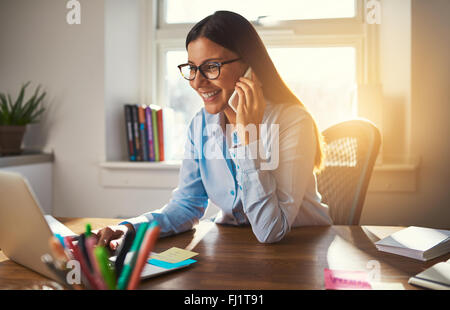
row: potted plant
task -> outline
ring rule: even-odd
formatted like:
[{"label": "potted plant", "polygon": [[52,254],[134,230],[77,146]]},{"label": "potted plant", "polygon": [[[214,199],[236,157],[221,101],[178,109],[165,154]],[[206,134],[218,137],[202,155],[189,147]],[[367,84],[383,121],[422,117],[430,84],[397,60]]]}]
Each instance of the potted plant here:
[{"label": "potted plant", "polygon": [[24,101],[26,89],[31,82],[28,82],[23,85],[16,100],[12,100],[11,96],[0,93],[0,155],[16,155],[21,153],[21,145],[26,129],[26,125],[33,123],[37,123],[39,120],[39,116],[43,113],[45,109],[42,105],[42,102],[47,92],[40,93],[40,84],[36,89],[33,96],[26,101]]}]

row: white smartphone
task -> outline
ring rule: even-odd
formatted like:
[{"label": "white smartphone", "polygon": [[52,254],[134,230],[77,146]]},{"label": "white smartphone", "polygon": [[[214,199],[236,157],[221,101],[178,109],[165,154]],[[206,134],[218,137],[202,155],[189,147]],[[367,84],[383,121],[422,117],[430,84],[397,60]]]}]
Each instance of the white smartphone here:
[{"label": "white smartphone", "polygon": [[[228,101],[228,103],[233,110],[237,113],[238,99],[238,95],[236,91],[235,90]],[[243,77],[250,79],[251,79],[251,76],[252,72],[250,66],[244,74]]]}]

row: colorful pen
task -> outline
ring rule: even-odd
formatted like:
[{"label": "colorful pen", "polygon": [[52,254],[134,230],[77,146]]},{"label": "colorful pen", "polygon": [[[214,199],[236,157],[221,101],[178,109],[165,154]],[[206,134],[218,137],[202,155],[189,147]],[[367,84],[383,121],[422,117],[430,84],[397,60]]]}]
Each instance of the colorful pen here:
[{"label": "colorful pen", "polygon": [[157,221],[153,221],[150,226],[146,233],[140,249],[134,269],[130,278],[129,283],[127,287],[128,290],[134,290],[137,288],[140,281],[140,276],[144,267],[147,262],[150,253],[153,248],[155,243],[159,236],[160,231],[160,227]]},{"label": "colorful pen", "polygon": [[95,255],[104,280],[106,284],[109,289],[114,290],[116,287],[116,277],[114,273],[114,270],[109,266],[108,261],[108,255],[109,257],[107,250],[102,246],[97,246],[94,250]]},{"label": "colorful pen", "polygon": [[126,256],[130,249],[133,243],[133,241],[135,237],[135,232],[132,230],[128,230],[122,243],[117,251],[118,253],[115,262],[115,269],[116,275],[118,278],[121,273],[123,266],[124,261]]},{"label": "colorful pen", "polygon": [[72,252],[74,257],[80,264],[81,269],[82,273],[85,277],[89,285],[94,289],[99,289],[97,285],[96,284],[95,280],[92,275],[89,271],[88,267],[85,262],[82,254],[80,250],[76,244],[75,246],[72,242],[72,238],[70,237],[66,237],[65,239],[65,243],[68,248],[73,251]]},{"label": "colorful pen", "polygon": [[118,282],[117,288],[121,290],[125,289],[128,284],[129,278],[135,265],[135,264],[141,244],[144,237],[149,224],[148,222],[143,222],[145,223],[140,224],[131,248],[129,253],[126,255],[126,259],[123,268],[119,277]]},{"label": "colorful pen", "polygon": [[90,272],[92,273],[93,269],[92,264],[89,257],[88,252],[86,248],[86,238],[85,234],[80,234],[80,238],[79,239],[78,244],[77,244],[83,257],[86,264]]},{"label": "colorful pen", "polygon": [[94,277],[98,287],[101,290],[107,290],[108,288],[104,281],[96,256],[94,252],[95,249],[97,244],[97,238],[93,235],[92,235],[86,239],[86,247],[90,260],[92,264]]}]

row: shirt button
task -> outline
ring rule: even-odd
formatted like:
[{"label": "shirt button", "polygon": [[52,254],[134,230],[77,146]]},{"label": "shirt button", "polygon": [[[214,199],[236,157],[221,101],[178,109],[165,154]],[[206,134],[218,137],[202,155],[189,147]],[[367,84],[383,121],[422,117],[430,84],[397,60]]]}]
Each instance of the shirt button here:
[{"label": "shirt button", "polygon": [[240,169],[240,167],[241,166],[237,165],[237,169]]},{"label": "shirt button", "polygon": [[235,194],[234,190],[231,190],[230,193],[233,197]]},{"label": "shirt button", "polygon": [[239,189],[242,190],[242,186],[240,184]]}]

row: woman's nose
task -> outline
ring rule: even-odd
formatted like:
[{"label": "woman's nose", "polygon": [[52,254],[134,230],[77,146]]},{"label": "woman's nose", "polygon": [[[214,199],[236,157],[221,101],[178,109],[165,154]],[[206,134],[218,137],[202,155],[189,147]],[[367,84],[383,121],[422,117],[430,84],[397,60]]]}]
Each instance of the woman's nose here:
[{"label": "woman's nose", "polygon": [[206,84],[209,83],[209,80],[207,79],[198,71],[194,79],[194,80],[191,81],[191,86],[195,89],[197,89]]}]

